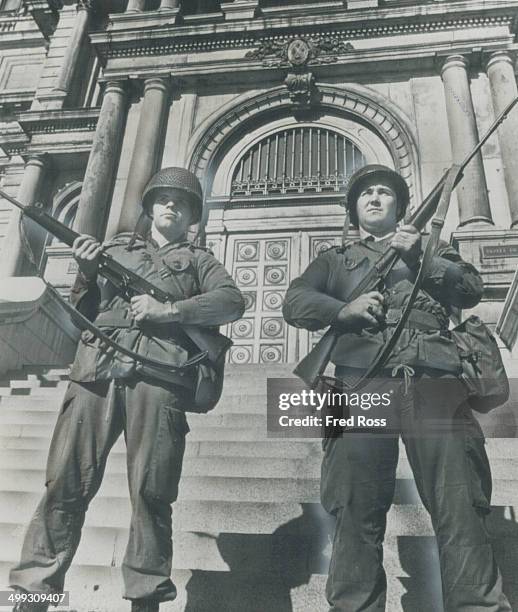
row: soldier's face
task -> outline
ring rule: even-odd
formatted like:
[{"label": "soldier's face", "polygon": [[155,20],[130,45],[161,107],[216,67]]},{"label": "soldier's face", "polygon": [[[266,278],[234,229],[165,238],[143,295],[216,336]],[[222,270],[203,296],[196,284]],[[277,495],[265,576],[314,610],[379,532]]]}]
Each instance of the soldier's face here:
[{"label": "soldier's face", "polygon": [[360,227],[375,235],[383,235],[391,231],[395,230],[397,223],[397,216],[398,210],[396,193],[390,185],[373,181],[372,183],[366,183],[359,194],[357,202],[357,214]]},{"label": "soldier's face", "polygon": [[192,208],[185,198],[179,192],[167,191],[157,193],[152,207],[153,223],[154,227],[166,238],[171,242],[182,238],[187,232],[189,227],[192,223]]}]

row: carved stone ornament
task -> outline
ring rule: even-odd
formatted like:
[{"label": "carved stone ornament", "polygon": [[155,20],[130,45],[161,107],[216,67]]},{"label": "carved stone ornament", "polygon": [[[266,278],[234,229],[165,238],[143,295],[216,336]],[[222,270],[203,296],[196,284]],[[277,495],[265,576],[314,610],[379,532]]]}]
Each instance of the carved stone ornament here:
[{"label": "carved stone ornament", "polygon": [[309,65],[335,63],[338,59],[337,55],[347,53],[355,49],[350,42],[345,43],[337,38],[329,36],[319,36],[317,37],[295,37],[283,42],[269,41],[262,41],[257,49],[247,52],[245,57],[249,59],[262,60],[263,66],[268,67],[300,67]]},{"label": "carved stone ornament", "polygon": [[301,108],[307,108],[315,102],[318,95],[318,90],[315,85],[314,80],[314,75],[310,72],[305,72],[303,73],[289,73],[284,82],[289,91],[290,98],[294,105]]}]

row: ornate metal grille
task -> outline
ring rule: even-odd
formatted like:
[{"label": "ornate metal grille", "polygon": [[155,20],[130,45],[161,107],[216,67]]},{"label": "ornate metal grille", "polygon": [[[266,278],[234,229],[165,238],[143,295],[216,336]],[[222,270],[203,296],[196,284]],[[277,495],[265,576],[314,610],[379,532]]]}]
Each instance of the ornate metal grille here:
[{"label": "ornate metal grille", "polygon": [[268,136],[249,149],[237,165],[232,182],[232,197],[314,192],[339,192],[343,189],[352,173],[366,163],[364,156],[359,148],[343,135],[325,128],[311,127],[298,127],[281,131]]}]

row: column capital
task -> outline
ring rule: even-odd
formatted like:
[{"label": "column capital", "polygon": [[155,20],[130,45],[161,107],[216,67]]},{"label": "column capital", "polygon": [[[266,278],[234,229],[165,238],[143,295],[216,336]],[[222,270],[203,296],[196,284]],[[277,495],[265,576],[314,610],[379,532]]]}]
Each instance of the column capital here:
[{"label": "column capital", "polygon": [[172,80],[170,76],[151,76],[144,79],[144,94],[150,90],[158,90],[167,93],[170,91],[172,84]]},{"label": "column capital", "polygon": [[490,53],[487,57],[486,64],[486,70],[491,68],[496,65],[502,62],[508,64],[512,66],[514,71],[516,58],[515,53],[509,50],[499,50]]},{"label": "column capital", "polygon": [[467,70],[469,66],[469,60],[464,55],[460,54],[453,54],[446,57],[441,67],[441,76],[443,76],[444,72],[449,69],[454,68],[461,68]]},{"label": "column capital", "polygon": [[106,82],[104,94],[105,95],[109,93],[116,93],[120,95],[125,95],[127,92],[127,85],[126,81],[122,80],[108,80]]},{"label": "column capital", "polygon": [[47,166],[49,161],[49,157],[47,153],[39,154],[29,153],[25,158],[25,167],[32,166],[37,167],[43,169]]}]

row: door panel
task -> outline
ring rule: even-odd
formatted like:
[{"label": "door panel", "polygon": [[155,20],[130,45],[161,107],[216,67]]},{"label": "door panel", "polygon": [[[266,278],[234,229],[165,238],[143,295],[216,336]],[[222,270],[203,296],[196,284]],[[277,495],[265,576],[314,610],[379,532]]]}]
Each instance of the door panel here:
[{"label": "door panel", "polygon": [[238,235],[229,237],[227,267],[232,270],[232,274],[246,301],[246,310],[243,318],[230,326],[230,335],[234,342],[230,355],[230,363],[280,363],[294,360],[296,353],[296,332],[285,323],[281,310],[284,297],[290,281],[298,272],[299,237],[295,234],[264,234],[258,235]]},{"label": "door panel", "polygon": [[227,327],[227,333],[234,342],[229,359],[232,364],[295,362],[307,353],[309,349],[320,337],[320,333],[311,333],[288,326],[282,316],[282,303],[290,282],[301,273],[320,251],[340,242],[341,234],[336,231],[300,231],[302,232],[278,233],[237,234],[229,237],[226,264],[245,298],[246,310],[242,319]]}]

